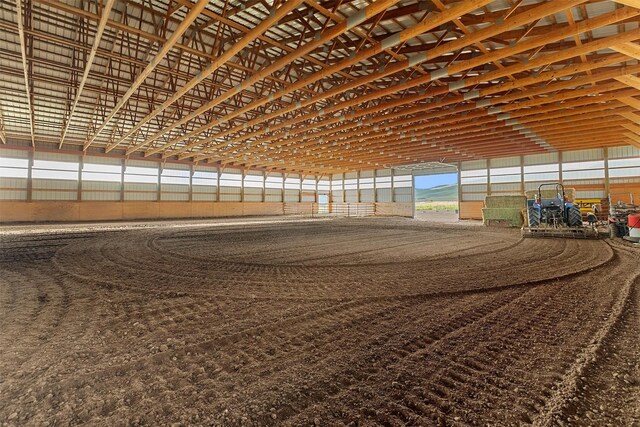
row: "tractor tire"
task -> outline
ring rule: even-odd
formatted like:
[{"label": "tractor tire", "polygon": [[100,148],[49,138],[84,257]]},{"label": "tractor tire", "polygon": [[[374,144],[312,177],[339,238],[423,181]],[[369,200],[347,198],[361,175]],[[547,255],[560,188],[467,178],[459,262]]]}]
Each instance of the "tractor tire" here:
[{"label": "tractor tire", "polygon": [[619,229],[616,223],[610,223],[609,226],[610,238],[614,239],[619,237]]},{"label": "tractor tire", "polygon": [[582,214],[579,207],[575,205],[574,205],[569,208],[568,215],[568,226],[573,227],[579,227],[583,226]]},{"label": "tractor tire", "polygon": [[529,207],[528,210],[528,226],[531,227],[539,227],[540,225],[540,211],[538,210],[533,207]]}]

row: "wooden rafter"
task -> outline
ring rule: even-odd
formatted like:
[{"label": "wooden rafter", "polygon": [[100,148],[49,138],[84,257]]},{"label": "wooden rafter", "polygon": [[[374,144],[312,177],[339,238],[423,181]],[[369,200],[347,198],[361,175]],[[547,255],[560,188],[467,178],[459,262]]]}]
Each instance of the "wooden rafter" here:
[{"label": "wooden rafter", "polygon": [[102,9],[102,16],[98,25],[97,31],[94,37],[94,41],[88,58],[86,62],[84,71],[76,92],[75,98],[73,102],[61,135],[59,146],[60,149],[63,145],[70,124],[85,86],[99,46],[102,39],[102,35],[104,31],[115,0],[107,0]]},{"label": "wooden rafter", "polygon": [[22,66],[23,71],[26,100],[29,115],[30,137],[32,145],[35,146],[35,132],[33,102],[30,87],[31,82],[27,60],[27,54],[26,41],[24,27],[24,21],[22,9],[22,0],[16,0],[18,28],[18,34],[20,41],[20,46]]},{"label": "wooden rafter", "polygon": [[92,144],[95,139],[107,126],[115,116],[142,84],[159,63],[164,59],[167,54],[174,46],[208,3],[208,0],[198,0],[195,6],[189,12],[185,18],[164,45],[160,48],[158,52],[131,85],[125,94],[106,117],[103,122],[83,146],[85,150]]},{"label": "wooden rafter", "polygon": [[130,156],[195,161],[242,168],[251,167],[320,174],[445,159],[452,161],[640,143],[640,89],[640,10],[638,0],[493,1],[487,0],[417,2],[413,0],[382,0],[362,2],[323,0],[229,2],[225,0],[150,2],[118,0],[68,2],[64,0],[19,0],[17,21],[0,20],[0,78],[4,79],[0,133],[0,143],[13,143],[14,139],[91,152],[113,152]]}]

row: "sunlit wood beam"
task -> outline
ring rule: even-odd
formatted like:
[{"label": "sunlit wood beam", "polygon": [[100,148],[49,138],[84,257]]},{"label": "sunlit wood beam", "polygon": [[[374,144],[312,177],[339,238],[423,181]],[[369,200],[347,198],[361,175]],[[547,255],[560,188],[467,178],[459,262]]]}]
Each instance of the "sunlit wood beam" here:
[{"label": "sunlit wood beam", "polygon": [[126,104],[129,99],[138,89],[156,67],[160,63],[179,40],[185,32],[209,3],[209,0],[198,0],[197,4],[192,8],[184,19],[148,65],[137,78],[117,104],[111,111],[97,130],[88,140],[83,148],[86,150],[104,130],[122,107]]},{"label": "sunlit wood beam", "polygon": [[616,80],[627,85],[636,89],[640,90],[640,78],[636,77],[632,75],[626,75],[624,76],[616,77]]},{"label": "sunlit wood beam", "polygon": [[628,6],[640,9],[640,0],[614,0],[615,2]]},{"label": "sunlit wood beam", "polygon": [[88,58],[85,67],[83,75],[77,90],[76,95],[65,124],[62,131],[60,143],[58,148],[61,148],[64,143],[65,138],[80,98],[87,80],[102,38],[102,35],[106,27],[111,10],[116,0],[107,0],[103,8],[101,18],[98,25],[97,31],[94,37],[94,41]]},{"label": "sunlit wood beam", "polygon": [[19,36],[23,71],[24,71],[24,78],[26,97],[27,105],[29,112],[30,130],[31,142],[34,147],[35,145],[34,111],[31,100],[30,85],[30,80],[28,74],[28,69],[26,49],[24,26],[22,8],[22,0],[16,0],[17,9],[18,29]]}]

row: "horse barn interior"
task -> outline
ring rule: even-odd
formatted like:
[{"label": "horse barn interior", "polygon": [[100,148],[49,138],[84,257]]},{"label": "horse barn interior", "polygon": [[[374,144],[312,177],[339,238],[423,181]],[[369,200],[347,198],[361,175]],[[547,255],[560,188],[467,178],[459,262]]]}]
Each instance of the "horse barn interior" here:
[{"label": "horse barn interior", "polygon": [[640,108],[640,0],[0,0],[0,426],[118,425],[228,426],[408,426],[640,426]]}]

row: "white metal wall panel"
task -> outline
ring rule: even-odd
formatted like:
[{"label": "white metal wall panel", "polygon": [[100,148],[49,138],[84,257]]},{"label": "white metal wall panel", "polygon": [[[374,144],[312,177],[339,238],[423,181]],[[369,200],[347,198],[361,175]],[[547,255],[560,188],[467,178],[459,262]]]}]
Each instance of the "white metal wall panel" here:
[{"label": "white metal wall panel", "polygon": [[640,148],[635,147],[631,146],[623,146],[621,147],[614,147],[608,149],[608,155],[610,159],[615,158],[638,157],[640,157]]},{"label": "white metal wall panel", "polygon": [[345,193],[345,201],[347,202],[354,203],[359,202],[358,197],[358,191],[356,190],[346,190]]},{"label": "white metal wall panel", "polygon": [[473,161],[469,161],[461,162],[461,170],[470,170],[485,169],[487,168],[487,164],[486,160],[475,160]]},{"label": "white metal wall panel", "polygon": [[[535,181],[533,182],[526,182],[525,185],[525,191],[539,190],[538,189],[541,184],[548,184],[551,182],[545,181]],[[554,187],[549,187],[552,188]]]},{"label": "white metal wall panel", "polygon": [[375,175],[378,177],[382,177],[391,176],[391,169],[379,169],[375,171]]},{"label": "white metal wall panel", "polygon": [[244,201],[259,202],[263,201],[262,200],[262,189],[258,188],[245,188],[244,191]]},{"label": "white metal wall panel", "polygon": [[34,160],[56,161],[65,162],[78,163],[80,156],[78,155],[59,153],[55,153],[35,151],[34,154]]},{"label": "white metal wall panel", "polygon": [[491,159],[490,164],[491,168],[495,168],[512,167],[520,166],[520,160],[521,160],[519,156],[515,156],[517,157],[511,157]]},{"label": "white metal wall panel", "polygon": [[171,184],[162,184],[161,187],[161,195],[160,193],[161,200],[174,201],[189,201],[189,187],[187,186]]},{"label": "white metal wall panel", "polygon": [[412,202],[413,200],[413,190],[410,186],[409,188],[394,188],[394,194],[395,202]]},{"label": "white metal wall panel", "polygon": [[302,196],[302,202],[314,202],[316,201],[315,192],[312,193],[308,192],[303,192],[301,198]]},{"label": "white metal wall panel", "polygon": [[109,201],[116,201],[120,200],[120,194],[121,184],[114,182],[84,181],[82,183],[82,195],[81,193],[82,200],[92,200],[96,201],[100,200]]},{"label": "white metal wall panel", "polygon": [[124,199],[128,201],[157,201],[157,184],[143,183],[124,183],[124,191],[125,189]]},{"label": "white metal wall panel", "polygon": [[241,188],[236,187],[220,186],[220,201],[241,201]]},{"label": "white metal wall panel", "polygon": [[192,185],[192,200],[196,201],[197,200],[215,201],[217,198],[217,187],[213,186],[197,185]]},{"label": "white metal wall panel", "polygon": [[486,194],[474,193],[464,193],[463,191],[462,196],[462,201],[482,201],[486,198]]},{"label": "white metal wall panel", "polygon": [[125,161],[125,166],[139,167],[152,168],[159,169],[159,162],[140,160],[133,159],[129,159]]},{"label": "white metal wall panel", "polygon": [[474,193],[480,192],[485,193],[488,191],[488,186],[485,184],[471,184],[465,185],[467,184],[460,186],[463,188],[461,188],[463,193],[469,192]]},{"label": "white metal wall panel", "polygon": [[507,192],[511,194],[521,194],[521,184],[519,183],[507,183],[505,184],[492,184],[491,186],[492,192],[498,192],[505,193]]},{"label": "white metal wall panel", "polygon": [[77,191],[52,191],[32,190],[32,200],[67,200],[71,201],[73,200],[77,200]]},{"label": "white metal wall panel", "polygon": [[380,202],[392,202],[392,189],[390,188],[384,188],[382,189],[378,189],[376,190],[377,194],[377,201]]},{"label": "white metal wall panel", "polygon": [[640,181],[640,177],[636,178],[631,177],[633,178],[618,178],[610,179],[610,183],[615,184],[626,184],[639,183]]},{"label": "white metal wall panel", "polygon": [[287,202],[299,202],[300,198],[300,194],[299,190],[290,189],[286,189],[285,192],[285,197],[284,201]]},{"label": "white metal wall panel", "polygon": [[269,188],[265,189],[265,201],[270,202],[282,202],[282,190],[276,189],[272,189]]},{"label": "white metal wall panel", "polygon": [[342,202],[343,202],[343,191],[336,191],[332,190],[331,193],[331,198],[332,202],[337,202],[335,203]]},{"label": "white metal wall panel", "polygon": [[360,202],[374,202],[375,200],[375,193],[373,189],[364,189],[360,191]]},{"label": "white metal wall panel", "polygon": [[216,193],[193,193],[192,196],[192,200],[195,201],[216,201],[217,197]]},{"label": "white metal wall panel", "polygon": [[120,159],[113,158],[109,157],[97,156],[92,156],[88,155],[83,158],[84,163],[100,164],[109,165],[119,165],[119,167],[122,163],[122,160]]},{"label": "white metal wall panel", "polygon": [[316,189],[316,182],[315,178],[305,178],[302,182],[302,189],[306,191],[315,191]]},{"label": "white metal wall panel", "polygon": [[559,154],[556,152],[552,152],[550,153],[527,155],[524,156],[524,165],[537,165],[555,163],[559,163]]},{"label": "white metal wall panel", "polygon": [[365,171],[361,171],[360,176],[360,178],[373,178],[374,176],[374,170],[367,170]]},{"label": "white metal wall panel", "polygon": [[185,170],[189,171],[192,167],[188,164],[176,163],[171,162],[167,162],[163,164],[163,169]]},{"label": "white metal wall panel", "polygon": [[586,161],[601,160],[604,158],[604,154],[603,149],[588,149],[590,150],[585,150],[567,151],[562,153],[563,162],[579,162]]},{"label": "white metal wall panel", "polygon": [[29,157],[29,151],[27,150],[4,149],[3,149],[1,149],[0,152],[0,158],[20,158],[24,159]]},{"label": "white metal wall panel", "polygon": [[0,178],[0,200],[27,200],[27,179],[21,178]]}]

